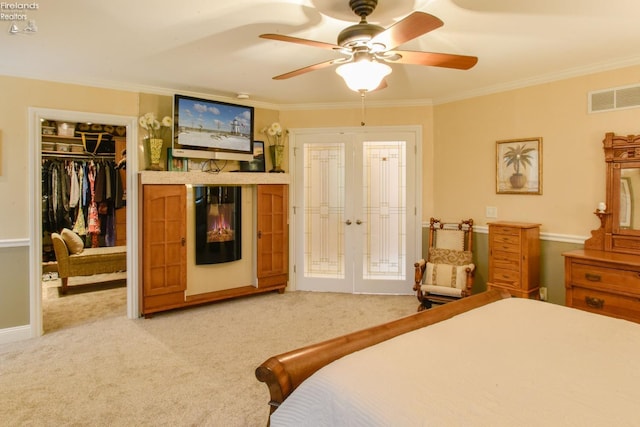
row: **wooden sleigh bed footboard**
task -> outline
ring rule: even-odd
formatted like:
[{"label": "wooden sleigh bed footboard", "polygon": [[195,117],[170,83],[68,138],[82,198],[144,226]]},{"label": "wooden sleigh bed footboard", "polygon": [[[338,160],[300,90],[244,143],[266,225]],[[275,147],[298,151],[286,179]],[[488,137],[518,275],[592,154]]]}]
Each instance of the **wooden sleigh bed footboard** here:
[{"label": "wooden sleigh bed footboard", "polygon": [[443,321],[454,316],[501,299],[511,297],[508,293],[496,290],[492,290],[461,299],[432,309],[419,312],[400,319],[365,329],[271,357],[264,362],[256,369],[255,374],[258,380],[269,386],[271,413],[307,378],[324,366],[344,356],[414,330]]}]

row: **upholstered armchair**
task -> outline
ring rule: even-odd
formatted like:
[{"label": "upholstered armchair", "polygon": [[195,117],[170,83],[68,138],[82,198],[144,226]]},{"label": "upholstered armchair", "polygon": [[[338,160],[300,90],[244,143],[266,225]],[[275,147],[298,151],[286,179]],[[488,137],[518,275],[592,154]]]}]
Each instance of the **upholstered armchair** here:
[{"label": "upholstered armchair", "polygon": [[430,222],[427,259],[421,259],[415,263],[415,283],[413,288],[420,303],[418,311],[431,307],[433,303],[441,304],[471,295],[475,268],[472,259],[473,219],[463,220],[458,223],[446,223],[431,217]]}]

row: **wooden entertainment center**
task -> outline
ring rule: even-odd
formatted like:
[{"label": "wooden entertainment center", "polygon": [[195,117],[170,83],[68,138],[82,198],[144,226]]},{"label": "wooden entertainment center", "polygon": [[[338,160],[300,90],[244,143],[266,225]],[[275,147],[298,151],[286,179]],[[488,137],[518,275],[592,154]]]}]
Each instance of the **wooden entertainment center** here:
[{"label": "wooden entertainment center", "polygon": [[[259,293],[275,291],[283,293],[288,281],[288,192],[289,174],[248,173],[167,172],[146,171],[139,174],[139,211],[140,255],[142,294],[140,312],[146,317],[157,312]],[[257,231],[252,240],[255,251],[255,261],[256,283],[209,292],[189,294],[188,290],[189,278],[187,274],[187,246],[194,240],[187,233],[187,189],[189,185],[251,186],[255,188],[255,214]],[[209,280],[222,280],[219,276]]]}]

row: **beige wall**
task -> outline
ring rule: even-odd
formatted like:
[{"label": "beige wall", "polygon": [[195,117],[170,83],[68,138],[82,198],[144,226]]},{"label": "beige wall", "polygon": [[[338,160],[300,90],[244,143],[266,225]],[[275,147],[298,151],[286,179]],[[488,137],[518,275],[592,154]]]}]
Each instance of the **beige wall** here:
[{"label": "beige wall", "polygon": [[[368,102],[365,119],[367,126],[421,125],[423,130],[423,221],[434,215],[444,218],[473,217],[478,225],[486,224],[485,206],[498,207],[498,219],[541,222],[543,233],[584,236],[599,225],[593,213],[598,202],[604,199],[604,165],[601,141],[606,131],[627,134],[640,133],[640,109],[593,114],[587,114],[587,91],[637,83],[640,67],[635,66],[436,106],[417,106],[378,108],[372,106],[374,96]],[[160,115],[171,114],[171,97],[152,95],[0,76],[0,89],[3,101],[0,105],[0,197],[4,204],[0,212],[0,240],[27,239],[30,234],[28,182],[29,159],[28,152],[28,107],[35,107],[132,116],[155,110]],[[495,140],[538,136],[543,138],[543,194],[539,196],[495,195]],[[280,111],[256,109],[256,131],[277,120],[287,128],[330,127],[358,127],[362,120],[362,112],[354,93],[354,107],[345,109],[287,110]],[[27,307],[26,292],[2,281],[0,285],[0,311],[8,310],[7,301],[14,307]],[[23,310],[7,319],[1,318],[0,329],[20,325],[28,317]],[[14,272],[13,279],[28,287],[28,271]],[[265,137],[257,132],[255,139],[264,141]],[[11,252],[23,253],[25,249],[17,248]]]},{"label": "beige wall", "polygon": [[[0,240],[4,242],[15,240],[28,240],[30,236],[29,210],[29,166],[34,160],[29,157],[29,140],[28,111],[30,107],[132,116],[137,115],[138,97],[135,93],[17,78],[0,76],[0,91],[2,98],[0,105],[0,198],[2,205],[0,212]],[[0,329],[22,326],[28,323],[30,317],[29,308],[29,263],[28,250],[24,247],[8,247],[0,252],[0,264],[3,268],[4,280],[0,281]]]},{"label": "beige wall", "polygon": [[[434,115],[435,141],[435,184],[434,201],[436,214],[446,218],[473,217],[479,226],[493,220],[485,218],[485,206],[497,207],[499,220],[539,222],[543,233],[557,233],[578,236],[590,236],[590,230],[599,227],[599,221],[592,213],[605,197],[605,170],[602,143],[605,133],[611,131],[621,134],[640,134],[640,108],[602,113],[588,114],[588,91],[637,83],[640,67],[624,69],[575,78],[436,106]],[[495,145],[497,140],[520,138],[521,137],[543,137],[543,195],[496,195],[495,190]]]},{"label": "beige wall", "polygon": [[2,96],[0,107],[0,198],[3,202],[3,207],[0,211],[0,239],[23,239],[29,237],[29,226],[28,203],[29,163],[33,160],[28,157],[29,148],[28,131],[28,108],[33,107],[96,113],[137,116],[138,110],[138,95],[134,93],[41,81],[0,76],[0,92]]}]

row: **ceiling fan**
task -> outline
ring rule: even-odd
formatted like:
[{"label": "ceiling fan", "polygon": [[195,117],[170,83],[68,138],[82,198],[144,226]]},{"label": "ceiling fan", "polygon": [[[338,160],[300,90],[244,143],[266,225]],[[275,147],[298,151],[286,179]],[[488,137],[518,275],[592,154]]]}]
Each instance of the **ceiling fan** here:
[{"label": "ceiling fan", "polygon": [[337,45],[278,34],[261,34],[261,38],[293,43],[332,50],[347,56],[304,67],[272,78],[276,80],[286,79],[334,65],[340,65],[335,71],[341,75],[351,90],[363,93],[385,87],[384,77],[392,71],[386,63],[411,64],[466,70],[477,64],[477,57],[451,54],[416,51],[396,50],[396,47],[442,26],[443,22],[435,16],[422,12],[413,12],[387,29],[367,22],[367,18],[376,8],[378,0],[350,0],[349,5],[353,12],[360,17],[360,22],[341,31],[337,39]]}]

